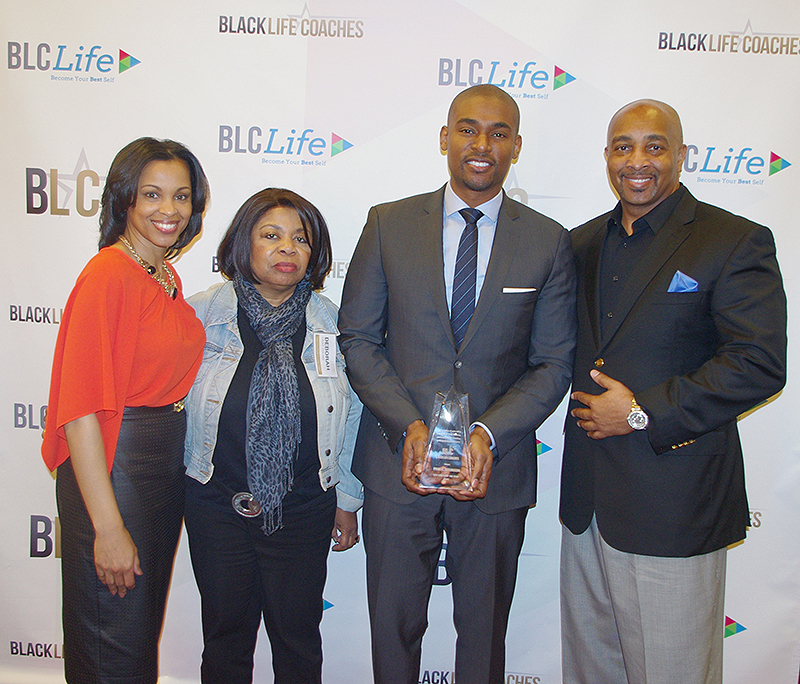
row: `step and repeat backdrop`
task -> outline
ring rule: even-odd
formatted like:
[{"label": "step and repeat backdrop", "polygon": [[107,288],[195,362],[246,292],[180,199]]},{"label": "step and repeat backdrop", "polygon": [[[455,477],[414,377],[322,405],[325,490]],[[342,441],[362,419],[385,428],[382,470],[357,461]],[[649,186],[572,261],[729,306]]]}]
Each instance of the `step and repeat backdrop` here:
[{"label": "step and repeat backdrop", "polygon": [[[615,0],[508,0],[500,2],[425,0],[386,3],[363,0],[228,0],[119,3],[45,0],[23,3],[0,3],[4,63],[0,72],[3,153],[0,159],[0,225],[2,381],[0,385],[0,683],[63,682],[60,612],[60,536],[52,478],[39,456],[54,343],[66,298],[79,272],[96,251],[100,194],[111,159],[128,141],[144,135],[181,140],[198,155],[211,182],[211,200],[201,237],[176,263],[188,295],[219,281],[214,255],[221,237],[239,204],[260,188],[280,185],[296,190],[320,207],[331,227],[335,254],[325,293],[338,302],[350,258],[370,205],[438,188],[447,180],[446,159],[439,153],[438,134],[453,96],[467,85],[493,82],[515,97],[521,110],[522,153],[505,184],[507,194],[572,227],[614,206],[602,156],[607,122],[620,105],[642,96],[665,100],[681,113],[688,151],[681,178],[694,195],[773,228],[792,313],[800,295],[800,239],[797,218],[800,189],[800,8],[795,2],[743,0],[631,4]],[[725,684],[795,684],[800,660],[800,471],[796,433],[796,346],[790,345],[790,381],[781,396],[741,419],[752,518],[748,539],[729,553],[725,651]],[[560,532],[557,510],[564,405],[541,428],[539,502],[530,512],[507,643],[508,684],[560,683],[558,564]],[[331,556],[323,621],[324,679],[331,684],[365,683],[371,679],[363,548]],[[202,642],[199,602],[184,539],[179,550],[161,645],[161,682],[198,682]],[[455,681],[449,581],[443,563],[432,596],[420,681],[443,684]],[[268,642],[262,631],[256,656],[256,681],[272,680]],[[790,341],[796,338],[797,320],[791,315]]]}]

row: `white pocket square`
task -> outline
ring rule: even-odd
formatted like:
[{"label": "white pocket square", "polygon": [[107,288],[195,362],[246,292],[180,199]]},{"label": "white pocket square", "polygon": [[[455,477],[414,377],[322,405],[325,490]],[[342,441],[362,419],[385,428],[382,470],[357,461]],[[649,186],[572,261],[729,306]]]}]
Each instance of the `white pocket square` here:
[{"label": "white pocket square", "polygon": [[503,287],[502,292],[505,293],[512,293],[510,294],[519,293],[528,293],[537,291],[537,288],[529,287]]}]

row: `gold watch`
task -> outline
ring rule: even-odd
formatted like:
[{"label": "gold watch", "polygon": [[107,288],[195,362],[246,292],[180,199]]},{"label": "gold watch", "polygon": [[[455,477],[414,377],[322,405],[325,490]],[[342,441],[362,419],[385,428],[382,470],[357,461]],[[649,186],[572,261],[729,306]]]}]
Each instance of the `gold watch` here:
[{"label": "gold watch", "polygon": [[635,398],[632,398],[631,403],[631,410],[627,417],[627,421],[630,427],[635,430],[643,430],[647,428],[649,421],[649,417],[637,402]]}]

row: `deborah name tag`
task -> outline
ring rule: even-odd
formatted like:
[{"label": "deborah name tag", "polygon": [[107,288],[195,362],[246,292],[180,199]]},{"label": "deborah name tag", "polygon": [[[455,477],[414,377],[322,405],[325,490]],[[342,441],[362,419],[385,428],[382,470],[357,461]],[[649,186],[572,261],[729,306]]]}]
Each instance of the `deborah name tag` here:
[{"label": "deborah name tag", "polygon": [[318,377],[329,377],[333,378],[338,377],[336,362],[336,335],[331,333],[326,333],[314,332],[314,357],[316,369]]}]

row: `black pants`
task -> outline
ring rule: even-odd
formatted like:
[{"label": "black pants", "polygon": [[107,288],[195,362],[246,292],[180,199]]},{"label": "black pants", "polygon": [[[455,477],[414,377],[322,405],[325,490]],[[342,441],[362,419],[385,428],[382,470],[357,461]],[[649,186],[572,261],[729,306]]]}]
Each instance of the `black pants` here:
[{"label": "black pants", "polygon": [[202,684],[235,684],[252,682],[254,649],[262,614],[271,646],[275,684],[317,684],[321,681],[322,651],[319,627],[323,609],[323,592],[336,505],[335,491],[330,490],[303,506],[283,511],[283,528],[268,536],[261,530],[261,518],[243,518],[230,507],[193,499],[191,492],[195,486],[189,486],[185,519],[193,568],[201,596],[204,645],[201,673]]},{"label": "black pants", "polygon": [[184,498],[183,448],[186,422],[184,412],[175,413],[170,407],[125,409],[117,450],[110,477],[120,513],[137,549],[143,574],[135,578],[136,584],[123,598],[111,595],[106,585],[98,580],[94,564],[94,530],[78,488],[70,458],[58,468],[56,492],[62,531],[62,569],[65,678],[71,684],[155,684],[158,677],[158,645],[174,558],[180,533]]}]

